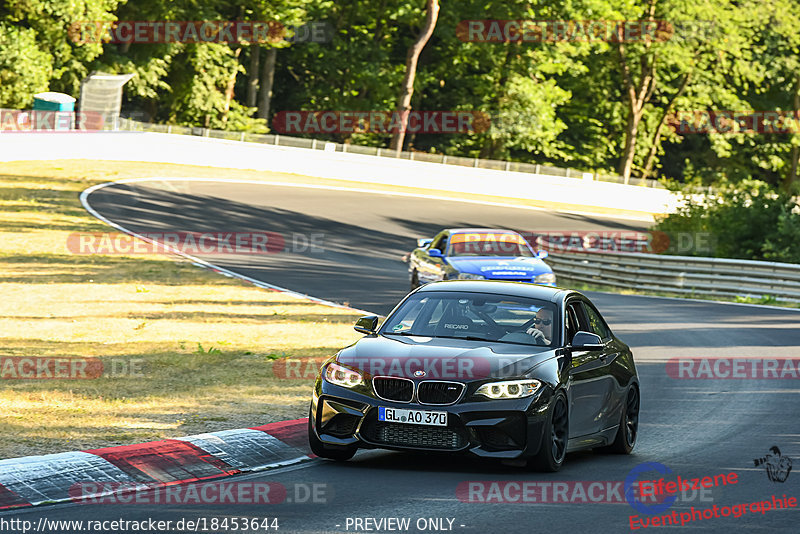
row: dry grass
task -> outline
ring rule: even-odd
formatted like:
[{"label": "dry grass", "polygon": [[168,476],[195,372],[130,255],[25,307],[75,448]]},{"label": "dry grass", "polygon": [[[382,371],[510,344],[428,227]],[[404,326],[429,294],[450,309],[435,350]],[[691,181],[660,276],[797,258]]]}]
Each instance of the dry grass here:
[{"label": "dry grass", "polygon": [[[246,426],[304,416],[309,401],[311,382],[276,379],[271,373],[272,360],[282,357],[325,357],[359,337],[352,329],[353,313],[255,287],[165,256],[136,257],[71,255],[65,246],[70,232],[109,230],[83,210],[78,199],[79,192],[96,183],[134,176],[220,176],[221,170],[126,162],[5,162],[0,173],[0,357],[98,357],[104,362],[104,373],[99,379],[18,380],[0,367],[3,387],[0,394],[0,458],[108,446]],[[225,171],[225,177],[276,179],[274,175],[245,171]]]}]

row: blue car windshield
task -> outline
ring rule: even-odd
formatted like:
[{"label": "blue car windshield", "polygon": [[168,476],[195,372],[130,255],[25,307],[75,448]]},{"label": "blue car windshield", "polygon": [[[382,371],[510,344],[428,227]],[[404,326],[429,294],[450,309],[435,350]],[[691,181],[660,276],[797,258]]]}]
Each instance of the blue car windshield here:
[{"label": "blue car windshield", "polygon": [[454,234],[450,239],[447,256],[491,256],[514,257],[533,257],[534,255],[524,239],[518,234],[503,233],[491,234],[466,233],[462,234]]},{"label": "blue car windshield", "polygon": [[551,347],[557,347],[559,327],[557,310],[552,303],[537,299],[480,293],[424,291],[412,295],[386,321],[380,330],[382,335],[421,336],[439,338],[450,338]]}]

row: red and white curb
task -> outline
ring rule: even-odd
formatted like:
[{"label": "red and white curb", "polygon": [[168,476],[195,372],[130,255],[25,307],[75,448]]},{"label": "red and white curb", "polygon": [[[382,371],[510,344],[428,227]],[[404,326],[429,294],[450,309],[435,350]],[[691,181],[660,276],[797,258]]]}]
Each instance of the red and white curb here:
[{"label": "red and white curb", "polygon": [[[77,485],[93,483],[102,488],[120,486],[150,488],[212,479],[289,465],[308,460],[312,457],[307,449],[306,418],[269,424],[257,427],[216,432],[138,444],[82,451],[0,460],[0,510],[5,509],[68,501],[76,498],[69,491]],[[88,498],[100,495],[81,493],[80,498]]]}]

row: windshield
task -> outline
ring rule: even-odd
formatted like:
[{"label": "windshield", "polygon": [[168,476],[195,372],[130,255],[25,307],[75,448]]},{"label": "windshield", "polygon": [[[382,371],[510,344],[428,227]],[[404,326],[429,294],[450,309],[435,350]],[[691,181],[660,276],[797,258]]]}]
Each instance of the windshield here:
[{"label": "windshield", "polygon": [[388,318],[381,329],[383,335],[409,335],[442,338],[453,338],[552,347],[559,341],[554,338],[559,331],[555,306],[551,303],[536,299],[477,293],[435,292],[420,292],[409,297],[397,311]]},{"label": "windshield", "polygon": [[482,233],[464,233],[451,236],[447,256],[476,256],[533,257],[533,254],[524,239],[517,234],[501,233],[496,234]]}]

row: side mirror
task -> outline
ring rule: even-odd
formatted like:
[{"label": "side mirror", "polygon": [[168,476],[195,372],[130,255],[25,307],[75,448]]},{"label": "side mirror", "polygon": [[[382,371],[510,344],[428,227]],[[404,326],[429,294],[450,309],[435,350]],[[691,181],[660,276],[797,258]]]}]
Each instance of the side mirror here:
[{"label": "side mirror", "polygon": [[541,259],[547,258],[549,255],[548,251],[544,250],[538,250],[536,253],[536,258]]},{"label": "side mirror", "polygon": [[428,246],[433,240],[432,238],[421,238],[417,239],[417,247],[419,248],[423,248]]},{"label": "side mirror", "polygon": [[578,331],[573,338],[570,347],[573,350],[590,351],[601,350],[605,347],[599,335],[584,331]]},{"label": "side mirror", "polygon": [[377,330],[379,317],[375,315],[362,316],[364,317],[359,318],[353,328],[358,332],[363,333],[369,335],[375,334]]},{"label": "side mirror", "polygon": [[429,249],[428,252],[429,257],[436,258],[443,258],[444,256],[442,252],[438,249],[432,248],[434,249]]}]

